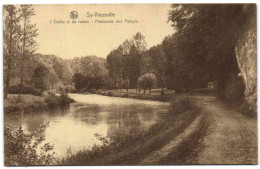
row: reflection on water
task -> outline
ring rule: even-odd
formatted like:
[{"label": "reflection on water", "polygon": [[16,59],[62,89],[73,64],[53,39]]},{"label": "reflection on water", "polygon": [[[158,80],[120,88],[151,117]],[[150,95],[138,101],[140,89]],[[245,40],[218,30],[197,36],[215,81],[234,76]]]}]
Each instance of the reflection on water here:
[{"label": "reflection on water", "polygon": [[100,145],[103,143],[94,135],[98,135],[108,138],[118,131],[137,129],[147,129],[152,125],[163,120],[164,115],[167,110],[168,104],[159,102],[121,98],[117,98],[97,95],[90,95],[70,94],[71,97],[78,102],[69,107],[61,109],[51,110],[40,112],[27,113],[19,116],[11,116],[5,115],[5,126],[8,126],[14,129],[20,126],[26,131],[33,132],[43,124],[49,122],[49,124],[45,131],[41,134],[45,139],[44,143],[50,143],[54,145],[56,154],[59,156],[65,156],[69,148],[73,152],[81,150],[84,148],[90,148],[94,145]]}]

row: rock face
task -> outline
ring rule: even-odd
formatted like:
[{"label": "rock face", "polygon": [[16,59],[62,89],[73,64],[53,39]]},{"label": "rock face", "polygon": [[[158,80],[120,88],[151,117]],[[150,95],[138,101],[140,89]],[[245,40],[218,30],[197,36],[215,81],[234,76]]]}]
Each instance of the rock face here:
[{"label": "rock face", "polygon": [[235,48],[235,51],[238,64],[241,73],[239,73],[243,78],[245,85],[245,93],[244,91],[246,101],[254,111],[257,111],[257,54],[256,43],[257,39],[256,32],[257,32],[256,25],[256,16],[255,14],[251,16],[244,32],[239,39],[239,40]]}]

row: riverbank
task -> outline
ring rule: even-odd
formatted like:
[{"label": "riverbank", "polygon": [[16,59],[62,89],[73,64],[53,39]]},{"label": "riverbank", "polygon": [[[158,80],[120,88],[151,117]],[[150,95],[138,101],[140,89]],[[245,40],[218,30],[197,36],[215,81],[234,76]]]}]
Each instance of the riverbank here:
[{"label": "riverbank", "polygon": [[[70,127],[72,126],[77,129],[72,131],[74,138],[66,137],[72,133],[68,133],[64,136],[58,137],[60,140],[67,139],[66,142],[75,143],[77,136],[83,138],[75,145],[80,147],[80,143],[86,144],[90,140],[97,139],[98,141],[90,148],[64,152],[64,156],[57,158],[53,156],[51,158],[52,162],[46,165],[153,165],[208,164],[257,164],[257,121],[238,112],[219,101],[215,97],[209,96],[198,96],[176,95],[171,100],[170,105],[163,115],[163,120],[157,123],[152,124],[145,128],[139,127],[152,121],[145,122],[145,119],[154,115],[150,109],[143,109],[137,105],[125,107],[118,109],[118,106],[109,113],[99,114],[96,109],[86,111],[86,109],[77,109],[72,117],[74,123],[70,123],[66,117],[66,124]],[[93,137],[89,134],[81,134],[84,132],[79,132],[75,133],[75,131],[88,131],[94,126],[98,126],[102,119],[101,114],[105,115],[110,124],[105,131],[99,132],[95,131]],[[112,99],[110,105],[115,104],[113,99],[120,100],[119,98],[115,98],[95,95],[80,95],[79,97],[84,96],[83,100],[87,101],[90,99],[95,102],[97,96],[99,100],[107,98]],[[5,142],[11,145],[21,138],[7,131],[12,139],[5,137]],[[4,160],[11,162],[9,165],[18,165],[14,163],[13,156],[17,156],[16,151],[10,151],[15,153]],[[63,146],[59,147],[62,142],[54,143],[54,151],[59,152]],[[29,161],[20,161],[18,158],[19,165],[35,165]],[[59,127],[50,122],[49,125],[55,128],[51,129],[47,131],[56,131]],[[38,156],[36,160],[43,161],[44,156]],[[55,117],[55,124],[57,124],[59,118]],[[82,129],[85,124],[87,126],[91,125],[93,126]],[[18,154],[23,156],[25,149]],[[75,117],[81,118],[75,123]],[[65,128],[64,123],[61,123],[60,127]],[[60,117],[66,116],[63,111]],[[161,114],[163,112],[158,112],[157,115]],[[152,105],[147,103],[152,109]],[[156,120],[159,116],[154,116]],[[143,121],[138,121],[139,117]],[[79,124],[79,129],[75,124]],[[127,99],[121,99],[126,102]],[[119,101],[118,105],[122,105]],[[118,117],[118,122],[115,118]]]},{"label": "riverbank", "polygon": [[176,138],[196,119],[200,116],[200,112],[193,103],[187,96],[181,96],[177,97],[171,101],[171,107],[169,111],[167,116],[167,120],[162,123],[156,124],[150,127],[148,131],[141,131],[131,130],[127,132],[120,132],[114,135],[109,141],[104,138],[100,139],[104,141],[104,145],[100,146],[96,146],[90,150],[84,150],[79,152],[75,154],[69,154],[66,158],[62,160],[62,165],[136,165],[140,163],[142,159],[150,154],[156,150],[161,148],[169,143],[172,139]]},{"label": "riverbank", "polygon": [[168,121],[163,123],[154,125],[146,132],[138,131],[134,131],[127,133],[119,133],[110,144],[106,144],[103,146],[97,146],[91,150],[85,150],[69,156],[62,161],[61,165],[172,165],[225,164],[257,164],[257,120],[244,115],[242,113],[230,108],[225,104],[211,96],[190,96],[188,100],[186,96],[181,96],[181,98],[175,97],[171,103],[171,107],[169,111]]},{"label": "riverbank", "polygon": [[151,93],[148,92],[150,91],[146,91],[145,95],[141,89],[140,93],[138,89],[136,92],[136,89],[129,89],[128,91],[125,89],[119,89],[117,90],[103,90],[98,93],[98,94],[106,96],[120,97],[123,98],[131,98],[135,99],[144,100],[159,101],[166,102],[170,101],[171,97],[174,95],[174,91],[170,90],[164,89],[164,93],[162,96],[161,91],[161,89],[152,89]]},{"label": "riverbank", "polygon": [[16,94],[9,94],[7,98],[7,99],[4,100],[4,113],[9,114],[17,114],[22,113],[42,111],[55,108],[63,105],[67,105],[75,101],[71,99],[66,95],[62,95],[58,96],[53,95],[39,96],[38,96],[27,94],[20,95]]}]

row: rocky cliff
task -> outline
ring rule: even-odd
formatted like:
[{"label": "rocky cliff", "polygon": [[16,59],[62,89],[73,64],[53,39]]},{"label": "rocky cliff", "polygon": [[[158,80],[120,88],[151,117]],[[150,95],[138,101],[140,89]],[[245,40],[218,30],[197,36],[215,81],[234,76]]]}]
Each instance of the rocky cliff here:
[{"label": "rocky cliff", "polygon": [[[240,68],[241,73],[239,73],[243,78],[245,85],[245,98],[247,102],[253,110],[257,111],[257,52],[256,45],[257,41],[256,34],[257,30],[256,29],[256,14],[254,13],[248,17],[248,21],[242,34],[239,39],[235,48],[236,56],[239,68]],[[245,11],[248,10],[245,6]]]}]

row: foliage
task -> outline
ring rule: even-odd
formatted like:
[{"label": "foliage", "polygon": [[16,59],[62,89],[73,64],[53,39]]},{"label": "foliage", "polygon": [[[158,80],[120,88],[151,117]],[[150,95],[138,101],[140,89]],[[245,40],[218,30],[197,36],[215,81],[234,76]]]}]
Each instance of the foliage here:
[{"label": "foliage", "polygon": [[131,40],[126,39],[121,45],[119,45],[117,49],[113,50],[108,54],[107,59],[107,67],[109,75],[111,78],[113,82],[113,88],[121,88],[125,85],[124,82],[125,80],[129,80],[129,87],[134,88],[136,88],[137,84],[138,77],[144,72],[145,72],[146,67],[144,66],[146,57],[146,44],[145,37],[139,32],[137,32],[133,37]]},{"label": "foliage", "polygon": [[59,79],[59,78],[56,73],[54,73],[50,72],[48,75],[48,79],[51,85],[51,89],[53,89],[55,84],[58,83]]},{"label": "foliage", "polygon": [[160,45],[154,46],[149,49],[148,52],[150,58],[150,62],[149,64],[150,68],[155,74],[157,78],[158,84],[157,82],[157,86],[163,88],[165,87],[166,79],[166,68],[167,60],[166,55],[164,51],[163,45],[161,43]]},{"label": "foliage", "polygon": [[36,49],[36,43],[35,39],[38,35],[36,25],[31,22],[31,18],[34,14],[34,8],[30,5],[5,5],[4,8],[4,57],[5,89],[5,97],[6,99],[9,92],[9,84],[10,80],[19,76],[20,80],[20,92],[22,95],[23,91],[22,85],[24,85],[24,81],[29,79],[30,76],[33,69],[32,59],[31,59]]},{"label": "foliage", "polygon": [[[21,94],[31,94],[39,96],[41,95],[41,91],[36,89],[35,88],[23,85],[22,87],[22,91],[23,93]],[[9,90],[9,94],[20,94],[21,85],[18,85],[14,86],[10,86]]]},{"label": "foliage", "polygon": [[[4,130],[4,154],[5,154],[4,158],[4,162],[6,166],[22,166],[43,165],[49,165],[57,163],[57,159],[54,157],[54,153],[49,153],[52,149],[53,151],[53,146],[48,143],[47,143],[40,147],[39,146],[42,142],[44,139],[41,137],[37,137],[37,133],[42,132],[39,130],[36,132],[31,133],[27,133],[20,127],[19,129],[15,130],[10,129],[5,127]],[[40,150],[39,154],[36,150]],[[42,126],[43,129],[47,126]]]},{"label": "foliage", "polygon": [[47,104],[49,108],[55,108],[59,106],[61,104],[60,99],[59,97],[54,94],[49,94],[45,99],[45,101]]},{"label": "foliage", "polygon": [[115,95],[112,91],[108,91],[107,96],[114,96]]},{"label": "foliage", "polygon": [[98,94],[98,91],[95,89],[91,89],[88,91],[92,94]]},{"label": "foliage", "polygon": [[175,116],[188,111],[196,111],[196,106],[189,97],[185,94],[180,94],[182,95],[177,95],[173,96],[170,102],[170,109],[169,111],[172,116]]},{"label": "foliage", "polygon": [[[31,23],[31,18],[34,14],[35,16],[35,11],[32,5],[21,5],[21,16],[22,24],[20,33],[21,37],[20,38],[21,46],[20,59],[19,63],[20,77],[20,83],[22,87],[23,85],[26,73],[26,68],[27,70],[30,66],[30,61],[36,49],[37,44],[35,39],[38,35],[37,31],[36,24]],[[21,92],[19,93],[22,93],[22,89],[21,87]]]},{"label": "foliage", "polygon": [[75,84],[76,91],[77,89],[78,91],[84,88],[85,82],[85,78],[83,74],[79,73],[75,73],[73,77],[73,81]]},{"label": "foliage", "polygon": [[66,92],[62,91],[60,95],[61,96],[56,96],[55,93],[48,94],[48,95],[45,99],[45,101],[47,104],[49,108],[55,108],[59,106],[64,106],[69,105],[69,104],[74,102],[74,100],[69,97]]},{"label": "foliage", "polygon": [[99,76],[95,77],[86,75],[86,76],[80,73],[75,73],[73,77],[73,82],[75,83],[75,87],[77,91],[91,91],[89,90],[93,89],[97,90],[103,88],[108,88],[108,90],[111,86],[111,79],[109,77],[105,76]]},{"label": "foliage", "polygon": [[127,93],[130,86],[130,82],[129,79],[125,79],[127,80],[123,80],[122,85],[123,87],[127,89]]},{"label": "foliage", "polygon": [[7,94],[9,93],[9,85],[10,79],[14,77],[16,68],[15,70],[16,61],[18,57],[18,48],[17,48],[19,41],[20,36],[19,35],[19,28],[20,30],[19,23],[21,18],[19,9],[14,5],[4,5],[3,10],[3,14],[4,18],[3,27],[4,34],[3,35],[3,47],[4,67],[4,97],[7,98]]},{"label": "foliage", "polygon": [[62,92],[60,96],[59,97],[60,102],[61,106],[64,106],[69,105],[69,104],[74,102],[74,100],[69,97],[66,92]]},{"label": "foliage", "polygon": [[173,4],[169,14],[169,20],[173,22],[173,27],[176,31],[175,34],[165,39],[163,44],[167,56],[168,64],[167,72],[169,80],[168,81],[169,86],[173,86],[174,89],[182,88],[182,86],[186,89],[198,87],[204,87],[206,82],[212,81],[217,83],[217,86],[221,95],[225,95],[225,84],[230,77],[231,73],[237,75],[239,71],[235,55],[235,46],[247,23],[250,16],[255,13],[255,5],[247,4],[221,4],[217,5],[213,4]]},{"label": "foliage", "polygon": [[143,75],[138,79],[138,86],[139,88],[143,88],[144,90],[144,94],[145,92],[145,90],[148,89],[150,90],[150,94],[151,92],[152,86],[153,88],[156,84],[156,77],[155,75],[151,73],[148,73]]},{"label": "foliage", "polygon": [[47,74],[47,68],[42,64],[38,64],[35,69],[34,69],[32,78],[32,82],[35,88],[41,91],[42,91],[46,89],[46,85],[44,81],[44,79]]}]

